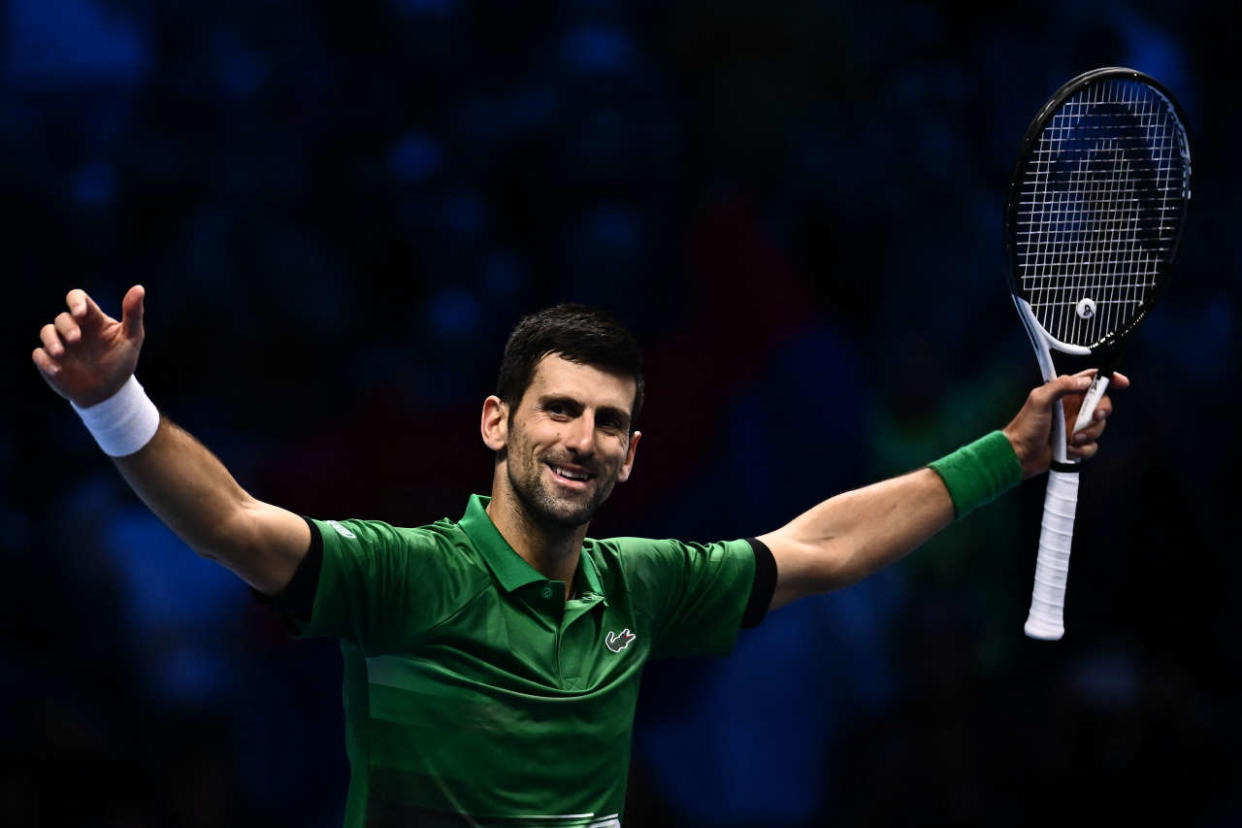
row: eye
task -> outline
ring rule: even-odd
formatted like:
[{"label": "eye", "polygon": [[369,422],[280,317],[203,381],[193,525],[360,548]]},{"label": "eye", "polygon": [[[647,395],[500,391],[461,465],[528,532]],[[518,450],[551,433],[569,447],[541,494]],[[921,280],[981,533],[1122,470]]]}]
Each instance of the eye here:
[{"label": "eye", "polygon": [[599,416],[597,420],[597,425],[606,431],[618,433],[625,431],[625,425],[619,417],[613,416]]}]

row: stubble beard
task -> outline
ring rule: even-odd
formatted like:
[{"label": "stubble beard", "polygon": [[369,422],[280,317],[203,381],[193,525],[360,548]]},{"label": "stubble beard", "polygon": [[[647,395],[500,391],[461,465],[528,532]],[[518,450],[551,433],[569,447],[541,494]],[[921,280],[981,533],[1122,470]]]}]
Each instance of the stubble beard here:
[{"label": "stubble beard", "polygon": [[[549,489],[543,478],[544,462],[532,457],[527,462],[521,475],[515,474],[513,462],[507,463],[508,476],[512,490],[530,521],[540,526],[565,530],[574,530],[588,523],[611,493],[614,480],[605,481],[602,474],[593,480],[598,484],[587,501],[581,502],[558,496]],[[513,460],[513,453],[509,452],[509,461]]]}]

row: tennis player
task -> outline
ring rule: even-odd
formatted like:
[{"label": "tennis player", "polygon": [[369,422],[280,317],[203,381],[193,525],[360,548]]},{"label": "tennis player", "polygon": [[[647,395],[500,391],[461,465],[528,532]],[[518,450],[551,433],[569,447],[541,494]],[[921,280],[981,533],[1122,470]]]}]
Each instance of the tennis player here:
[{"label": "tennis player", "polygon": [[[496,393],[482,402],[480,436],[495,457],[491,496],[469,496],[462,518],[402,529],[372,520],[312,520],[251,497],[205,447],[158,412],[133,375],[143,340],[143,287],[135,286],[125,294],[121,321],[110,318],[82,289],[68,292],[66,310],[43,328],[32,358],[50,386],[72,403],[97,441],[144,502],[197,553],[225,565],[277,606],[296,635],[337,637],[343,650],[347,748],[352,768],[345,825],[620,826],[639,678],[649,657],[729,653],[739,628],[759,624],[765,613],[806,595],[845,587],[902,557],[953,521],[1049,467],[1052,406],[1062,398],[1075,411],[1091,375],[1062,376],[1033,390],[1009,425],[909,474],[832,497],[777,530],[746,539],[706,544],[632,538],[590,539],[587,525],[616,485],[631,476],[642,434],[635,427],[645,396],[639,349],[631,334],[600,312],[579,306],[557,306],[522,319],[505,346]],[[1069,451],[1076,459],[1093,455],[1113,405],[1107,397]],[[1118,373],[1115,388],[1130,384]]]}]

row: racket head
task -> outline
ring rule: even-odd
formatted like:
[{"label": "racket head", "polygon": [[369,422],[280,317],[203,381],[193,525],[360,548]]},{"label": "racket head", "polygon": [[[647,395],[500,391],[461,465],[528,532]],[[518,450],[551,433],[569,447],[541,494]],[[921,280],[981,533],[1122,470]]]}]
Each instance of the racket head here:
[{"label": "racket head", "polygon": [[1005,238],[1010,288],[1016,300],[1026,302],[1033,323],[1053,346],[1076,354],[1114,348],[1141,324],[1165,285],[1183,233],[1190,197],[1190,151],[1183,113],[1173,96],[1159,82],[1131,68],[1108,67],[1085,72],[1064,84],[1041,109],[1025,132],[1009,187],[1005,215]]}]

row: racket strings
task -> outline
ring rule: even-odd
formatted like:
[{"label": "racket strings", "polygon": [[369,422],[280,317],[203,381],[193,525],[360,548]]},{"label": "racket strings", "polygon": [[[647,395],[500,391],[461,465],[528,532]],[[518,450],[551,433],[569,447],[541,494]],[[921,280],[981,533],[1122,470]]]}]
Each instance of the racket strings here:
[{"label": "racket strings", "polygon": [[1184,132],[1169,101],[1156,90],[1138,81],[1114,79],[1085,86],[1063,103],[1041,133],[1023,168],[1015,231],[1018,271],[1024,293],[1041,325],[1054,337],[1069,344],[1091,345],[1125,325],[1139,313],[1157,285],[1170,258],[1188,193],[1189,161]]}]

